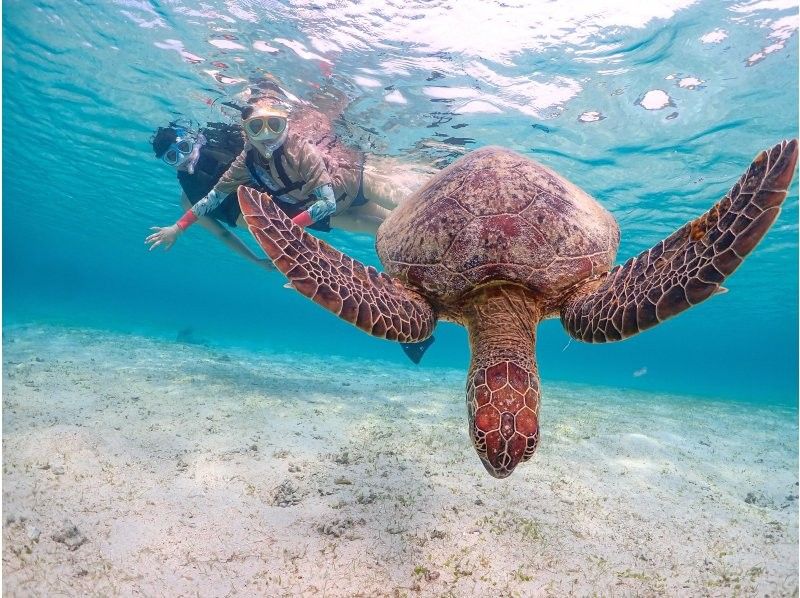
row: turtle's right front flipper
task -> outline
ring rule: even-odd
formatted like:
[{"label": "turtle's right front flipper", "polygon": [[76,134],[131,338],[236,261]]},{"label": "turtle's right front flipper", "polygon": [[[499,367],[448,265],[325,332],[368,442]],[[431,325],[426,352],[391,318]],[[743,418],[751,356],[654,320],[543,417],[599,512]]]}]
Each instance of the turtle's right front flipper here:
[{"label": "turtle's right front flipper", "polygon": [[296,290],[340,317],[374,336],[407,343],[417,343],[429,337],[436,323],[436,317],[430,304],[420,295],[372,267],[367,267],[306,232],[278,209],[268,195],[240,185],[238,192],[239,204],[250,231],[278,269],[286,276]]},{"label": "turtle's right front flipper", "polygon": [[798,147],[797,139],[783,142],[757,156],[748,170],[726,196],[702,216],[687,224],[652,248],[598,279],[588,282],[578,289],[561,309],[562,324],[571,336],[587,342],[602,342],[620,340],[652,327],[702,301],[718,291],[722,282],[736,269],[766,233],[779,214],[797,163]]}]

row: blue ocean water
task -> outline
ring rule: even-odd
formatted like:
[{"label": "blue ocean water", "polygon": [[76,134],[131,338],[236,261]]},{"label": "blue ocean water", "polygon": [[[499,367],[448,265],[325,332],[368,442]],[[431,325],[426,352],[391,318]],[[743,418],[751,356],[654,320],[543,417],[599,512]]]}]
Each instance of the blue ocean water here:
[{"label": "blue ocean water", "polygon": [[[599,199],[618,219],[622,232],[619,263],[654,244],[721,198],[760,150],[798,133],[798,23],[796,2],[666,0],[634,7],[624,0],[596,3],[447,1],[387,3],[226,1],[25,2],[9,0],[3,14],[3,323],[59,323],[174,338],[182,330],[212,344],[405,362],[397,345],[368,337],[283,286],[283,278],[238,259],[198,227],[182,237],[171,252],[148,252],[143,242],[150,226],[172,224],[181,213],[174,173],[154,158],[148,141],[155,128],[180,115],[205,123],[227,119],[213,100],[231,98],[259,76],[270,75],[299,98],[307,98],[329,79],[352,98],[338,132],[365,151],[442,166],[463,151],[498,143],[546,163]],[[760,246],[725,285],[731,290],[654,329],[622,343],[594,346],[569,341],[557,320],[540,325],[537,352],[543,379],[767,402],[795,402],[797,396],[798,324],[797,183],[795,179],[781,216]],[[452,324],[439,324],[437,340],[420,367],[467,367],[466,333]],[[363,262],[379,265],[370,237],[337,231],[324,238]]]}]

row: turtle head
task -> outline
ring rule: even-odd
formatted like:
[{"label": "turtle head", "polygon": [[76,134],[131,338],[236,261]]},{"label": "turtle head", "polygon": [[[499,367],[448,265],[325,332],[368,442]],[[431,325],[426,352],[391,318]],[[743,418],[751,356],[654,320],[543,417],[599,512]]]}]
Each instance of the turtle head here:
[{"label": "turtle head", "polygon": [[538,417],[540,397],[538,370],[534,350],[536,325],[539,319],[539,309],[527,289],[515,285],[501,286],[485,287],[471,297],[463,312],[464,323],[468,331],[472,353],[466,392],[470,437],[486,469],[493,477],[502,478],[509,476],[518,464],[531,458],[539,441],[539,421]]},{"label": "turtle head", "polygon": [[520,462],[528,460],[534,453],[539,437],[538,415],[539,395],[537,377],[513,361],[502,361],[489,367],[476,369],[471,374],[467,392],[467,402],[471,440],[486,470],[493,476],[499,478],[507,477]]}]

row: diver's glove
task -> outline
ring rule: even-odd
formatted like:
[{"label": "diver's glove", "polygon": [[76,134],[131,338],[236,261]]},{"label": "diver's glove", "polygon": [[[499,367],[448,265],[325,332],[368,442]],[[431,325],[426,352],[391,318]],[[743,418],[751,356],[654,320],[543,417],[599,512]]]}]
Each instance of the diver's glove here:
[{"label": "diver's glove", "polygon": [[292,222],[297,225],[303,227],[309,226],[314,222],[311,216],[310,211],[306,210],[298,214],[292,218]]},{"label": "diver's glove", "polygon": [[199,219],[192,209],[190,209],[173,225],[178,228],[182,232],[185,230]]},{"label": "diver's glove", "polygon": [[190,226],[196,222],[200,216],[205,216],[221,204],[227,195],[217,192],[217,189],[212,189],[208,194],[186,211],[182,217],[176,222],[176,226],[182,231],[186,230]]},{"label": "diver's glove", "polygon": [[331,184],[325,184],[315,189],[313,193],[318,200],[306,210],[297,215],[292,218],[292,222],[302,227],[306,227],[315,222],[317,222],[335,213],[336,209],[336,198]]}]

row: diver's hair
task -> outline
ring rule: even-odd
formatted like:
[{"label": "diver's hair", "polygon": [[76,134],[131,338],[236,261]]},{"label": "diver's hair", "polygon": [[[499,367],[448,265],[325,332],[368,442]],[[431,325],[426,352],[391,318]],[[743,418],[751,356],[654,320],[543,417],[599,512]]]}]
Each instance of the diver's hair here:
[{"label": "diver's hair", "polygon": [[247,100],[248,104],[253,104],[260,103],[264,101],[268,101],[274,104],[285,105],[289,104],[289,99],[285,91],[274,81],[265,77],[254,80],[250,87],[251,94],[249,99]]},{"label": "diver's hair", "polygon": [[250,88],[255,94],[256,91],[262,95],[274,95],[286,98],[286,95],[283,89],[274,81],[266,77],[262,77],[253,81],[253,82]]},{"label": "diver's hair", "polygon": [[248,90],[250,94],[244,105],[235,100],[231,100],[221,101],[221,97],[216,98],[212,103],[212,106],[219,101],[221,105],[231,108],[239,112],[243,118],[248,118],[252,113],[253,109],[252,105],[266,101],[286,107],[288,111],[290,104],[289,99],[286,93],[278,84],[266,77],[255,79],[250,85]]},{"label": "diver's hair", "polygon": [[162,158],[172,143],[176,142],[177,136],[177,131],[171,122],[169,127],[159,127],[151,138],[152,147],[156,158]]},{"label": "diver's hair", "polygon": [[292,108],[285,99],[270,94],[268,95],[260,95],[256,97],[251,97],[248,101],[248,105],[243,107],[241,110],[241,116],[242,120],[245,120],[251,116],[259,104],[268,104],[282,108],[288,112]]}]

